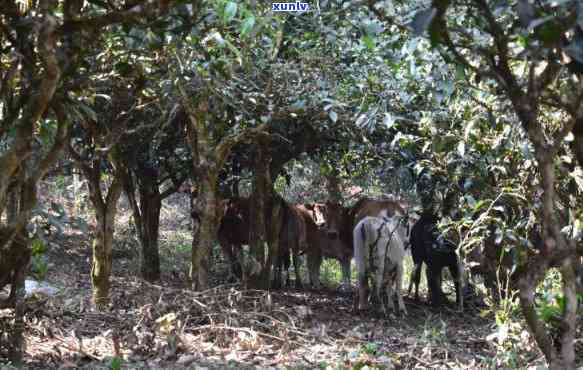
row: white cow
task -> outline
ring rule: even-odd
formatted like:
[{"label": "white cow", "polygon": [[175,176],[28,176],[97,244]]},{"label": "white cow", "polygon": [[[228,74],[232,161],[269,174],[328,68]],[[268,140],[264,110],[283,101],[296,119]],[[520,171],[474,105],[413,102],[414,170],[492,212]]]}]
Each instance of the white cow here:
[{"label": "white cow", "polygon": [[401,294],[401,288],[403,276],[403,262],[407,243],[408,245],[409,221],[407,216],[397,214],[391,218],[365,217],[357,224],[353,232],[354,248],[354,257],[358,272],[358,301],[354,303],[357,309],[366,309],[368,297],[368,276],[372,272],[376,298],[382,305],[383,313],[387,313],[381,293],[384,287],[386,287],[389,308],[394,311],[393,296],[393,288],[396,294],[399,310],[405,314],[407,313]]}]

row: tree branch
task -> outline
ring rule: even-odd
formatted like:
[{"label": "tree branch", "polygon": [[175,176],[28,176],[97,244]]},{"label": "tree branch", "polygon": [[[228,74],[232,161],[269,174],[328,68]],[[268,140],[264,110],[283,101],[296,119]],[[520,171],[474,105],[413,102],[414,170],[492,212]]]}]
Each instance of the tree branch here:
[{"label": "tree branch", "polygon": [[40,163],[32,179],[33,183],[35,183],[44,176],[52,165],[56,162],[69,139],[69,130],[70,124],[68,120],[61,104],[55,104],[53,109],[57,117],[57,122],[58,126],[53,145],[50,150]]},{"label": "tree branch", "polygon": [[64,22],[62,26],[59,27],[58,32],[61,36],[74,32],[98,30],[109,25],[116,24],[127,24],[136,23],[145,17],[150,16],[156,18],[164,16],[170,8],[182,2],[177,0],[157,1],[143,0],[128,9],[110,12],[99,16],[87,17],[81,17]]},{"label": "tree branch", "polygon": [[271,136],[266,132],[268,128],[267,124],[265,123],[255,128],[249,128],[238,134],[232,135],[225,138],[216,146],[215,151],[216,161],[217,167],[222,168],[227,158],[230,153],[232,148],[236,145],[243,142],[247,142],[256,138],[257,137],[262,137],[267,138]]}]

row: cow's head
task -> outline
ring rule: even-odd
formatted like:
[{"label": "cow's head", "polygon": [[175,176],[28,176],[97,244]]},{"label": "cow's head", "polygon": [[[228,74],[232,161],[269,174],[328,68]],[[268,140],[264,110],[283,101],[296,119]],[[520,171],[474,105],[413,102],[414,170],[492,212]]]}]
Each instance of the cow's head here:
[{"label": "cow's head", "polygon": [[310,213],[312,217],[312,218],[316,225],[321,226],[326,222],[324,214],[325,210],[325,205],[321,203],[307,203],[309,204],[304,204],[304,206]]},{"label": "cow's head", "polygon": [[223,213],[223,217],[229,218],[233,218],[235,217],[240,218],[244,218],[245,213],[248,206],[245,199],[239,198],[234,198],[228,199],[222,202]]},{"label": "cow's head", "polygon": [[324,216],[326,224],[326,231],[329,238],[333,240],[339,237],[341,231],[346,225],[345,219],[346,217],[346,211],[343,206],[335,202],[327,201],[324,208]]}]

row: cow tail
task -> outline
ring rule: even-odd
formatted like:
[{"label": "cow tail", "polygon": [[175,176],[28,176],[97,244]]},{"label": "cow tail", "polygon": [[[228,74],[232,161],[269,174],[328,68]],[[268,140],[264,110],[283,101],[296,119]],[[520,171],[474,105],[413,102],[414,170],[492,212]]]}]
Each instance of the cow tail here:
[{"label": "cow tail", "polygon": [[358,279],[363,281],[366,275],[365,268],[366,264],[365,259],[365,232],[363,223],[359,223],[356,227],[353,232],[354,253],[354,257],[358,273]]}]

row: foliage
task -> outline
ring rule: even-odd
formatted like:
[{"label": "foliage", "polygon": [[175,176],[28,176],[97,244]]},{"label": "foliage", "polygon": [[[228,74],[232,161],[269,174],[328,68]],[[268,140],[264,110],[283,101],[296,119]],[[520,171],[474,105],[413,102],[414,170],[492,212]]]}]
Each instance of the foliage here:
[{"label": "foliage", "polygon": [[44,243],[39,239],[34,239],[31,244],[32,253],[31,268],[31,272],[38,281],[44,280],[48,270],[48,263],[45,255],[46,253],[46,247]]},{"label": "foliage", "polygon": [[119,370],[122,368],[123,360],[119,357],[115,357],[110,360],[109,367],[112,370]]}]

